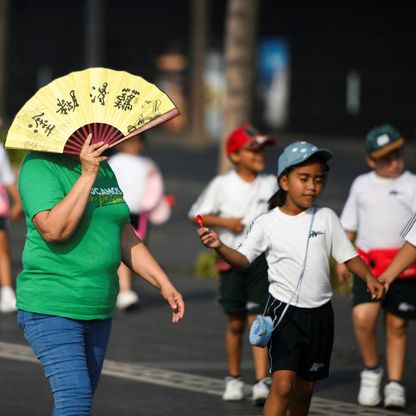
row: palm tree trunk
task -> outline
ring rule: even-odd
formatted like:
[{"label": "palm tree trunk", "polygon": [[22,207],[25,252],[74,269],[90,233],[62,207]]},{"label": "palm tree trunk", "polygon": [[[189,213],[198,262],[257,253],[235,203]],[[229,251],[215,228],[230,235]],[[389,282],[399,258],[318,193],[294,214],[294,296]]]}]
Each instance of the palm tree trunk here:
[{"label": "palm tree trunk", "polygon": [[5,101],[6,95],[6,73],[7,61],[6,57],[7,49],[7,34],[8,30],[7,26],[8,18],[9,4],[9,0],[0,0],[0,127],[6,120],[6,107]]},{"label": "palm tree trunk", "polygon": [[[226,20],[225,47],[225,62],[226,90],[224,114],[224,129],[223,140],[225,140],[228,134],[234,129],[238,127],[242,124],[250,122],[251,117],[252,91],[253,87],[255,46],[259,4],[259,0],[228,0],[228,4]],[[220,172],[228,170],[230,166],[224,147],[224,142],[221,141],[219,168]]]}]

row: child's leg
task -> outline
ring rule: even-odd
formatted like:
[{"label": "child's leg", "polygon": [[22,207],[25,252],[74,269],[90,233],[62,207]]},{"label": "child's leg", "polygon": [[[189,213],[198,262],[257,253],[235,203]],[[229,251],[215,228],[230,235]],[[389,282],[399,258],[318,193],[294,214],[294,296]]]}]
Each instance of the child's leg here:
[{"label": "child's leg", "polygon": [[306,380],[298,376],[296,377],[295,388],[292,399],[289,405],[289,410],[286,416],[301,416],[308,415],[309,410],[315,382]]},{"label": "child's leg", "polygon": [[386,348],[387,373],[389,380],[398,381],[400,382],[403,376],[403,372],[406,352],[407,328],[407,322],[405,319],[386,311],[385,314]]},{"label": "child's leg", "polygon": [[[269,376],[268,365],[268,352],[267,348],[252,347],[252,352],[255,370],[255,374],[256,380],[260,380],[264,378]],[[248,315],[247,320],[250,328],[255,319],[257,315]]]},{"label": "child's leg", "polygon": [[245,315],[242,313],[234,313],[226,315],[228,316],[225,341],[228,367],[229,375],[235,377],[240,375],[241,364],[242,346],[242,341],[243,335],[245,328]]},{"label": "child's leg", "polygon": [[264,406],[263,416],[286,416],[290,401],[295,391],[296,375],[295,371],[285,370],[274,371],[272,375],[272,384],[269,396],[268,397]]},{"label": "child's leg", "polygon": [[367,302],[354,306],[352,313],[354,329],[358,344],[364,363],[365,367],[370,368],[378,366],[378,351],[377,347],[376,324],[381,305],[379,302],[371,303]]}]

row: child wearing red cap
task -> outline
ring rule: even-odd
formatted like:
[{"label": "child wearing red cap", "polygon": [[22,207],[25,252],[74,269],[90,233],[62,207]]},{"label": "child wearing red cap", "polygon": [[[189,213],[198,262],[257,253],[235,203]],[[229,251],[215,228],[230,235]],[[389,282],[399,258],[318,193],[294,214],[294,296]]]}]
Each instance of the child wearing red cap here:
[{"label": "child wearing red cap", "polygon": [[[188,215],[191,222],[196,223],[196,214],[201,215],[205,226],[217,227],[222,239],[235,249],[243,239],[248,225],[259,215],[267,211],[267,202],[277,189],[277,181],[274,175],[263,173],[265,166],[264,146],[274,144],[274,140],[256,131],[252,126],[247,124],[236,129],[227,137],[226,150],[233,167],[229,172],[216,176],[208,185],[191,208]],[[226,384],[222,400],[237,401],[244,398],[243,389],[244,385],[240,373],[243,336],[246,325],[251,325],[257,314],[263,312],[268,295],[267,264],[263,255],[245,270],[235,268],[224,262],[218,262],[220,277],[220,302],[228,318],[225,339],[229,374],[226,378]],[[252,399],[255,404],[259,405],[264,403],[269,392],[270,380],[268,376],[267,351],[261,348],[253,347],[253,355],[256,379],[252,389]]]}]

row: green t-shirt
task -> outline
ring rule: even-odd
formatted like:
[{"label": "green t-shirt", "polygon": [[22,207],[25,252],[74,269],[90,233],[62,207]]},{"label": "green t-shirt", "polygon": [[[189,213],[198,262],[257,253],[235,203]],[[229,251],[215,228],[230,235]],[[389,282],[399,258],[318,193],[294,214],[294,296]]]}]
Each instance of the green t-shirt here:
[{"label": "green t-shirt", "polygon": [[69,156],[33,152],[26,155],[20,171],[18,183],[27,225],[27,235],[23,253],[23,270],[17,279],[17,307],[27,311],[84,320],[108,318],[112,316],[119,286],[117,272],[121,259],[120,235],[123,226],[129,222],[129,211],[113,172],[107,163],[102,163],[96,180],[92,188],[87,206],[76,231],[67,241],[59,243],[47,243],[42,237],[31,220],[39,211],[50,210],[68,194],[81,173],[81,164]]}]

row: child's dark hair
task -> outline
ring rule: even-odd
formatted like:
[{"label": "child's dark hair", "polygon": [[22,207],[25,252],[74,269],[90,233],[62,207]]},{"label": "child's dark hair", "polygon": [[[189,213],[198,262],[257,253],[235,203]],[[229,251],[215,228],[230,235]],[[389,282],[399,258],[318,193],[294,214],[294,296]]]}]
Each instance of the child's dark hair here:
[{"label": "child's dark hair", "polygon": [[[278,179],[278,184],[279,188],[276,193],[272,195],[268,201],[268,209],[269,211],[277,207],[281,207],[285,204],[286,200],[287,192],[280,187],[279,181],[282,176],[287,174],[293,169],[291,168],[302,166],[306,162],[311,160],[313,158],[309,158],[304,162],[290,167],[282,172]],[[320,158],[315,156],[318,161],[321,162],[324,168],[324,182],[326,178],[329,171],[329,165],[324,161]]]}]

